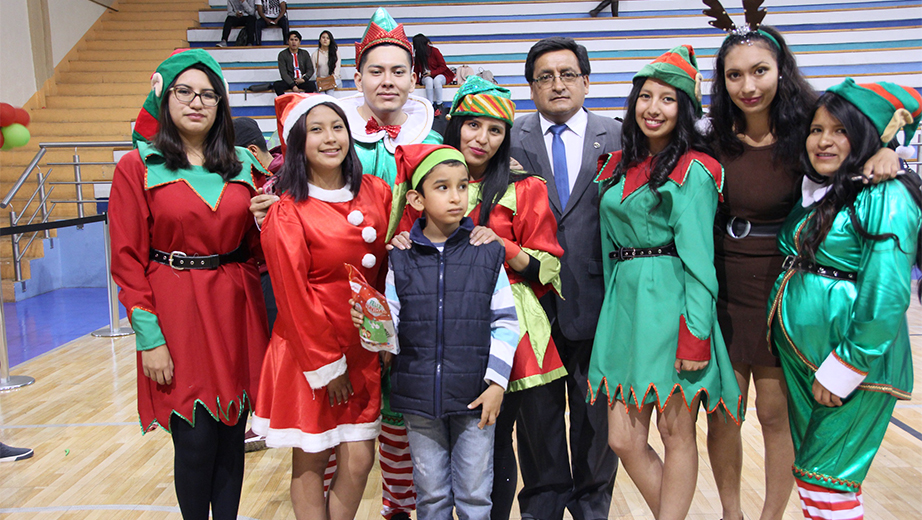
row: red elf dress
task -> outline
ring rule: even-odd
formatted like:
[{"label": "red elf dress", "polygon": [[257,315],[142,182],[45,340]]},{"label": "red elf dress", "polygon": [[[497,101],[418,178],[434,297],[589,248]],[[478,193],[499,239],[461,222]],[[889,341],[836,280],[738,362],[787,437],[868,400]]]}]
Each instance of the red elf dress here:
[{"label": "red elf dress", "polygon": [[[214,419],[233,426],[251,406],[268,338],[265,310],[254,254],[259,254],[259,233],[249,209],[249,201],[264,180],[265,171],[248,150],[236,148],[237,156],[244,166],[239,174],[226,182],[217,174],[195,165],[183,170],[168,170],[160,153],[152,146],[144,142],[120,161],[114,173],[109,207],[113,278],[121,288],[119,297],[136,332],[138,368],[138,408],[143,432],[154,430],[158,425],[169,431],[172,413],[192,424],[195,405],[203,405]],[[151,249],[197,256],[231,253],[241,247],[249,249],[249,260],[226,263],[214,269],[175,269],[151,259]],[[141,352],[166,344],[175,367],[171,385],[161,385],[143,374]]]}]

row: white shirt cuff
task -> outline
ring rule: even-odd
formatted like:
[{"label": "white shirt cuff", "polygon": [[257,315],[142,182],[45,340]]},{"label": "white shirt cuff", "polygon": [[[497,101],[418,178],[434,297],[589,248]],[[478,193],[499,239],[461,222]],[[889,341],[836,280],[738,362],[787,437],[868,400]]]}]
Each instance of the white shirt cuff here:
[{"label": "white shirt cuff", "polygon": [[314,371],[305,371],[303,373],[308,383],[312,389],[316,390],[326,386],[334,379],[346,373],[347,367],[345,355],[338,360],[326,365]]},{"label": "white shirt cuff", "polygon": [[830,353],[816,372],[816,380],[819,382],[832,393],[843,399],[852,393],[866,378],[866,374],[862,374],[852,367],[848,366],[832,353]]}]

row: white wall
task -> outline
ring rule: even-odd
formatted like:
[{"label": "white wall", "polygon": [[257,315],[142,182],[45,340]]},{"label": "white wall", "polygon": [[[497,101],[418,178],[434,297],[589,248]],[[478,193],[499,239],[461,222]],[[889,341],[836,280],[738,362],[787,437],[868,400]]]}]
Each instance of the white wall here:
[{"label": "white wall", "polygon": [[[21,107],[43,85],[36,81],[36,77],[27,4],[27,0],[0,0],[0,101]],[[45,32],[51,35],[51,43],[54,66],[58,65],[65,56],[105,11],[104,7],[86,0],[45,0],[50,25]]]},{"label": "white wall", "polygon": [[1,0],[0,5],[0,102],[8,103],[18,107],[23,105],[37,90],[35,79],[26,0]]},{"label": "white wall", "polygon": [[[53,61],[56,67],[63,58],[84,35],[102,14],[106,11],[105,7],[86,0],[47,0],[51,28]],[[3,0],[4,4],[8,0]]]}]

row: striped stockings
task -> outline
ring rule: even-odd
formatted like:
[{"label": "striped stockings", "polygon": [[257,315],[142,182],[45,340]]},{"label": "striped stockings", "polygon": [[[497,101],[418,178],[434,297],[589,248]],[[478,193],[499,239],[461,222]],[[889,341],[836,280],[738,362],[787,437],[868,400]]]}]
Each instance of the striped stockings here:
[{"label": "striped stockings", "polygon": [[[383,489],[383,508],[381,512],[385,519],[389,519],[398,513],[403,512],[408,514],[416,508],[416,496],[412,478],[412,466],[405,426],[393,426],[382,422],[382,432],[379,437],[379,461],[382,473]],[[331,482],[337,467],[335,454],[333,452],[324,474],[324,495],[328,493]]]},{"label": "striped stockings", "polygon": [[860,520],[864,519],[863,500],[860,488],[857,492],[845,492],[821,487],[795,478],[802,508],[805,518],[812,520]]},{"label": "striped stockings", "polygon": [[379,437],[379,461],[382,473],[383,487],[383,508],[381,513],[385,519],[389,519],[394,515],[401,512],[409,514],[416,506],[416,495],[412,478],[412,464],[405,425],[395,426],[382,422],[382,431]]}]

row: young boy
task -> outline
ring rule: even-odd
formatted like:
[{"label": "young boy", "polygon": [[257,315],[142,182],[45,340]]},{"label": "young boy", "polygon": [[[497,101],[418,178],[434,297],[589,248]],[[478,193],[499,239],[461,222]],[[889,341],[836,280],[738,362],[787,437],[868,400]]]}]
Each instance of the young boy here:
[{"label": "young boy", "polygon": [[[468,203],[468,173],[462,153],[448,146],[420,144],[396,148],[397,178],[411,181],[406,201],[423,214],[410,230],[411,249],[392,249],[386,284],[386,294],[397,333],[399,352],[392,365],[390,405],[394,411],[402,413],[408,432],[419,518],[451,520],[453,507],[459,518],[489,518],[491,507],[494,422],[499,413],[519,334],[512,293],[503,265],[505,250],[499,241],[475,247],[469,243],[473,222],[465,215]],[[361,325],[361,315],[353,310],[353,321]]]}]

